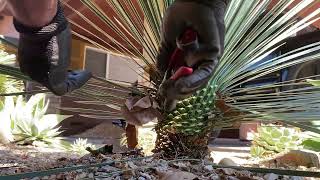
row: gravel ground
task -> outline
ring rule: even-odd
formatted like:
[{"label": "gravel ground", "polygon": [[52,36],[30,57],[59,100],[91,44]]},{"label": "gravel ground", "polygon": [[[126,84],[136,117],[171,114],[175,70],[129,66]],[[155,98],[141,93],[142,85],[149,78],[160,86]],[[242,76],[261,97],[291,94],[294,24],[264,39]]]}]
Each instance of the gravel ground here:
[{"label": "gravel ground", "polygon": [[[169,180],[210,179],[214,180],[223,179],[238,180],[236,179],[245,180],[255,179],[259,180],[266,179],[266,180],[285,179],[299,180],[302,179],[313,179],[296,177],[280,176],[273,174],[263,174],[251,173],[247,171],[239,171],[232,169],[215,169],[210,165],[204,165],[206,161],[198,162],[185,160],[181,161],[174,161],[164,160],[159,157],[154,156],[149,158],[136,161],[118,162],[111,165],[103,166],[99,168],[90,168],[41,177],[36,177],[31,180],[46,179],[98,179],[108,180],[114,179],[118,180],[125,179],[151,180],[156,179]],[[29,146],[15,146],[17,145],[3,146],[0,145],[0,175],[4,175],[38,171],[61,167],[65,167],[79,165],[86,165],[104,162],[108,162],[111,160],[121,160],[129,158],[120,154],[106,155],[101,155],[94,157],[90,155],[80,156],[73,154],[45,148],[41,148]],[[140,157],[139,155],[129,156],[132,157]]]}]

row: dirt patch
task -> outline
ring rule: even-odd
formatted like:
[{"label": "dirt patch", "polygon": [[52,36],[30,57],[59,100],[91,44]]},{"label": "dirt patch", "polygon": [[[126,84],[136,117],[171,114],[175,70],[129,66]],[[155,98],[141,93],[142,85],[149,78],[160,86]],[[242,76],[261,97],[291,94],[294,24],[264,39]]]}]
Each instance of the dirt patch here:
[{"label": "dirt patch", "polygon": [[76,163],[80,156],[75,154],[65,152],[53,149],[35,147],[33,146],[27,146],[7,145],[5,146],[0,144],[0,175],[8,174],[12,174],[28,172],[44,170],[53,168],[62,167]]}]

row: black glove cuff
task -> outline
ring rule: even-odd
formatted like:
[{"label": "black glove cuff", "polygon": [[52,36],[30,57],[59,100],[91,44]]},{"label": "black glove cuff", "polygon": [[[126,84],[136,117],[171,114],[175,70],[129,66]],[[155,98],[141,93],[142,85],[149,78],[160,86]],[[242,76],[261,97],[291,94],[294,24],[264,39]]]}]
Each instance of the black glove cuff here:
[{"label": "black glove cuff", "polygon": [[[178,2],[193,2],[205,5],[206,6],[213,8],[216,7],[217,4],[220,4],[219,6],[223,7],[225,10],[226,8],[229,4],[231,0],[175,0]],[[222,2],[224,4],[221,4]]]},{"label": "black glove cuff", "polygon": [[20,33],[27,39],[29,35],[30,36],[30,40],[49,39],[54,36],[58,35],[61,32],[67,28],[68,24],[68,22],[64,14],[60,1],[58,1],[57,12],[55,16],[50,23],[42,27],[30,27],[23,24],[19,22],[14,18],[14,19],[13,23],[16,30]]}]

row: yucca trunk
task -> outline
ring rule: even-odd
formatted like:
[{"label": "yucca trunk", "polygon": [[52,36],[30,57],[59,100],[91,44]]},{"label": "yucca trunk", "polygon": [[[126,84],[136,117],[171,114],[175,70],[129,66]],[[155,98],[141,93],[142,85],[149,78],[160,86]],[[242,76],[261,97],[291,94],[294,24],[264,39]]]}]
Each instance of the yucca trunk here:
[{"label": "yucca trunk", "polygon": [[201,158],[205,157],[208,153],[208,146],[209,137],[210,133],[202,133],[195,136],[191,135],[186,135],[182,133],[179,133],[171,132],[164,128],[168,123],[164,122],[157,124],[156,129],[155,127],[157,134],[157,139],[154,152],[157,153],[162,153],[163,156],[167,158],[187,157],[194,158]]},{"label": "yucca trunk", "polygon": [[208,143],[214,130],[218,130],[222,128],[231,127],[234,125],[234,117],[239,117],[238,120],[240,120],[240,112],[233,110],[227,106],[224,100],[220,97],[215,100],[213,100],[214,93],[213,88],[209,86],[196,94],[196,95],[177,104],[177,109],[171,113],[165,115],[166,120],[161,121],[155,128],[157,134],[157,138],[154,152],[161,153],[168,158],[184,157],[195,158],[203,158],[208,155]]}]

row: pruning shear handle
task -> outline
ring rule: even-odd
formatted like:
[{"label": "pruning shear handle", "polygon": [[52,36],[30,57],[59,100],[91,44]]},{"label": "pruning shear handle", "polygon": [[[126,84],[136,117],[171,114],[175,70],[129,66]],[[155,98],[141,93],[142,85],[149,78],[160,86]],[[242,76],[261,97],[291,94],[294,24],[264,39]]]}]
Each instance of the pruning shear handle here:
[{"label": "pruning shear handle", "polygon": [[170,59],[169,65],[169,69],[173,71],[174,72],[170,79],[175,80],[176,80],[182,77],[190,75],[194,72],[192,67],[185,66],[184,59],[186,52],[191,51],[193,51],[199,48],[197,33],[197,32],[190,28],[188,28],[179,39],[176,40],[177,46]]}]

